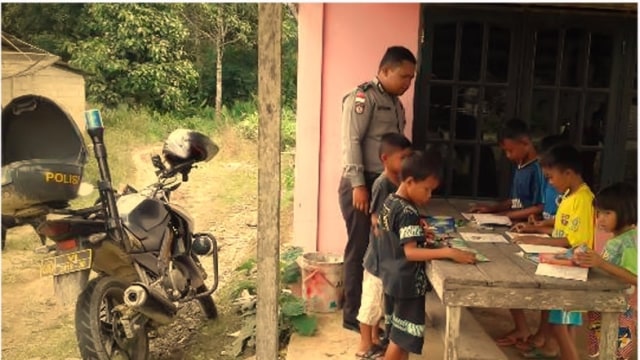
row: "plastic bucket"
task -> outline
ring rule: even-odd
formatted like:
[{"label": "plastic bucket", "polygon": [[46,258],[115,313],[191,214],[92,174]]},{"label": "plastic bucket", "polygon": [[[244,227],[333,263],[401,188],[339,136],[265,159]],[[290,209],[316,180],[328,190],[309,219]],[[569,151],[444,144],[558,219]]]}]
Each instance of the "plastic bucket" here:
[{"label": "plastic bucket", "polygon": [[308,312],[327,313],[334,312],[340,309],[342,305],[343,281],[343,257],[338,255],[318,253],[305,253],[301,259],[302,287],[302,295]]}]

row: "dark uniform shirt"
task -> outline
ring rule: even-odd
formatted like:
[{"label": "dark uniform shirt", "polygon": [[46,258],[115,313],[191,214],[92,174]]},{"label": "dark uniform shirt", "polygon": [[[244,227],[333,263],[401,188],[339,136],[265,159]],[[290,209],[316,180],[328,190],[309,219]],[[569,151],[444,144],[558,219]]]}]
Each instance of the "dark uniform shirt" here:
[{"label": "dark uniform shirt", "polygon": [[349,179],[353,188],[365,185],[364,172],[382,174],[383,166],[379,158],[379,149],[382,135],[391,132],[402,133],[406,124],[405,111],[398,97],[386,93],[377,79],[360,85],[349,93],[343,98],[342,111],[342,154],[343,176]]},{"label": "dark uniform shirt", "polygon": [[[372,187],[372,198],[370,208],[372,213],[378,214],[388,196],[396,192],[398,187],[389,180],[383,172],[375,181]],[[368,272],[377,277],[379,277],[379,250],[378,239],[371,230],[369,244],[365,254],[363,266]]]},{"label": "dark uniform shirt", "polygon": [[393,193],[386,200],[379,214],[379,228],[380,234],[379,243],[379,268],[385,294],[398,298],[412,298],[422,296],[429,290],[429,283],[425,273],[425,261],[408,261],[404,252],[404,245],[411,242],[416,242],[418,247],[422,248],[426,247],[426,240],[424,231],[420,223],[420,218],[418,210],[413,204]]}]

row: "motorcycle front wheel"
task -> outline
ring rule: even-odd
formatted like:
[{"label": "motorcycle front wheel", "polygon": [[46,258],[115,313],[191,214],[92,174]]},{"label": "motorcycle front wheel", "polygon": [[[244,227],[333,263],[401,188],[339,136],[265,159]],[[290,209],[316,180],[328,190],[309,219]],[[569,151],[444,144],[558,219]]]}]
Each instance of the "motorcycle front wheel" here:
[{"label": "motorcycle front wheel", "polygon": [[[208,296],[197,299],[201,308],[207,320],[212,320],[217,319],[218,313],[217,307],[212,297]],[[203,285],[196,290],[198,294],[206,292],[208,290],[206,286]]]},{"label": "motorcycle front wheel", "polygon": [[75,319],[76,325],[76,335],[82,359],[101,360],[113,360],[117,359],[138,360],[147,360],[149,353],[149,342],[148,335],[145,329],[139,329],[133,339],[127,339],[122,324],[117,317],[117,312],[113,312],[114,307],[124,303],[124,292],[128,285],[124,282],[111,276],[101,276],[90,281],[77,299]]}]

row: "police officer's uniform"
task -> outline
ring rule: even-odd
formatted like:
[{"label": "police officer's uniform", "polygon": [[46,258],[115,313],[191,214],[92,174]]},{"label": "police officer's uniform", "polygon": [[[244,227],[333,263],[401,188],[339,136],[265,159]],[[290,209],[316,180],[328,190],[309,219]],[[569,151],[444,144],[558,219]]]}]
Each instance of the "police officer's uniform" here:
[{"label": "police officer's uniform", "polygon": [[377,78],[360,85],[343,98],[342,111],[342,160],[343,172],[339,190],[339,199],[341,211],[347,227],[348,239],[344,254],[344,280],[345,297],[343,307],[343,326],[358,331],[357,316],[361,300],[363,269],[362,263],[368,245],[370,228],[370,215],[353,208],[352,188],[365,185],[371,197],[371,188],[374,181],[384,169],[379,156],[379,149],[382,135],[390,132],[403,133],[406,121],[404,108],[398,97],[385,92]]}]

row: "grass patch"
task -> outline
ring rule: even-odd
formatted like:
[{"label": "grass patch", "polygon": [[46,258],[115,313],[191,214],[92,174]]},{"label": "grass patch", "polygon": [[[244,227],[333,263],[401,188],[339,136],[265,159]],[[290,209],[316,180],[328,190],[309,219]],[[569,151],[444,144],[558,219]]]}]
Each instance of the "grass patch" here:
[{"label": "grass patch", "polygon": [[[39,314],[25,314],[25,317],[37,323],[32,324],[26,323],[28,327],[34,329],[31,336],[41,340],[35,341],[22,342],[19,344],[3,344],[2,353],[2,357],[7,359],[24,360],[31,360],[39,358],[43,359],[52,358],[53,354],[58,359],[79,358],[80,356],[75,336],[74,320],[72,311],[68,311],[57,317],[56,322],[48,326],[43,326],[38,320]],[[16,324],[12,326],[25,326]]]},{"label": "grass patch", "polygon": [[[259,122],[259,118],[255,101],[236,102],[232,107],[224,107],[220,119],[215,119],[214,110],[209,107],[191,110],[184,113],[161,113],[145,108],[132,108],[126,105],[122,105],[114,109],[105,109],[101,110],[105,131],[105,140],[113,186],[127,182],[135,168],[131,160],[131,152],[142,147],[161,142],[173,131],[179,128],[185,128],[195,130],[211,136],[215,140],[220,139],[223,147],[222,151],[229,161],[256,163]],[[282,111],[282,178],[283,200],[289,202],[293,200],[295,132],[295,112],[285,107]],[[92,144],[87,134],[83,132],[89,153],[87,163],[84,170],[83,181],[95,186],[99,178],[99,170],[94,156]],[[72,200],[72,206],[77,207],[91,206],[99,196],[96,190],[90,195]],[[247,183],[257,183],[257,168],[248,167],[241,170],[237,176],[243,176]],[[233,198],[234,189],[226,197]],[[100,109],[100,106],[89,106]]]}]

